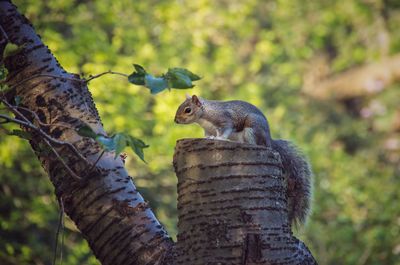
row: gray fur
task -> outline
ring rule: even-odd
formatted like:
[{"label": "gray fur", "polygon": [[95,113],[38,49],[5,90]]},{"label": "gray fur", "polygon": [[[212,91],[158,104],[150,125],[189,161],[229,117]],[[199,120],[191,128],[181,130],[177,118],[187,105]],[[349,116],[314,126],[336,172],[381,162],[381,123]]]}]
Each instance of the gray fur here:
[{"label": "gray fur", "polygon": [[[253,105],[244,101],[235,100],[233,101],[223,101],[205,100],[194,95],[186,99],[179,107],[176,113],[175,122],[186,124],[197,122],[205,131],[205,136],[210,137],[266,146],[274,149],[280,154],[282,161],[288,186],[287,196],[288,198],[288,210],[290,222],[296,224],[305,223],[306,219],[310,212],[311,205],[312,183],[312,173],[310,165],[304,155],[300,152],[298,148],[290,142],[285,140],[272,140],[267,119],[259,109]],[[191,112],[186,114],[187,108],[190,108]]]}]

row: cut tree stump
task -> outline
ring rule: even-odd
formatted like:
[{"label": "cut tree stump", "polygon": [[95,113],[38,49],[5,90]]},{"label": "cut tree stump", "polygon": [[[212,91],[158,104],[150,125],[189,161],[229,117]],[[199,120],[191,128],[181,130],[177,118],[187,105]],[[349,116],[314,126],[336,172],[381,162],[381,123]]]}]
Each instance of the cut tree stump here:
[{"label": "cut tree stump", "polygon": [[279,154],[274,150],[260,146],[225,141],[206,139],[184,139],[177,142],[174,158],[174,166],[178,181],[178,232],[176,250],[176,264],[194,265],[229,264],[233,265],[256,264],[317,264],[307,247],[299,240],[293,236],[288,219],[287,209],[286,186]]}]

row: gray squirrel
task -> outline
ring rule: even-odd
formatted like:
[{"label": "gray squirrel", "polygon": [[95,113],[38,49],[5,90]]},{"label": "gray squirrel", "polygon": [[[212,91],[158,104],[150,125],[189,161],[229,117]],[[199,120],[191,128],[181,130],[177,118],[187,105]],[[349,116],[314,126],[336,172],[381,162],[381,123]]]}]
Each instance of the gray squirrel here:
[{"label": "gray squirrel", "polygon": [[184,124],[197,123],[204,129],[206,138],[228,140],[271,147],[280,154],[288,186],[288,214],[290,223],[299,224],[304,224],[310,212],[312,187],[312,173],[310,165],[304,155],[291,142],[284,140],[274,140],[271,138],[270,131],[267,119],[259,109],[253,105],[247,102],[238,100],[230,101],[222,101],[208,100],[200,98],[195,95],[191,96],[187,95],[185,101],[178,107],[175,117],[175,122],[179,124]]}]

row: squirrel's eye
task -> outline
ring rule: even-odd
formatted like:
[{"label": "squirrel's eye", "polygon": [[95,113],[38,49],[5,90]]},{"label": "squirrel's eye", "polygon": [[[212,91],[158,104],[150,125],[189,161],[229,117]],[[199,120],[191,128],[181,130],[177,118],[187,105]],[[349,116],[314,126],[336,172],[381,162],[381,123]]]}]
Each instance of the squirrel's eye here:
[{"label": "squirrel's eye", "polygon": [[186,113],[190,113],[191,112],[191,108],[185,108],[184,112]]}]

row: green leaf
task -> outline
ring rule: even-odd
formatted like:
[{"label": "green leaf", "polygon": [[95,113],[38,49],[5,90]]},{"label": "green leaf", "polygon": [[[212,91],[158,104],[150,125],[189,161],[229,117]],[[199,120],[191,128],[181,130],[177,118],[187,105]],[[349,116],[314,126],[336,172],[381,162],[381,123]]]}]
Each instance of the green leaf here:
[{"label": "green leaf", "polygon": [[128,146],[127,136],[125,134],[121,133],[117,133],[117,134],[113,136],[113,140],[115,148],[115,158],[117,158],[121,152],[122,152],[125,147]]},{"label": "green leaf", "polygon": [[145,85],[145,79],[146,73],[145,69],[141,66],[137,64],[133,64],[135,70],[132,74],[128,76],[128,81],[133,84],[138,85]]},{"label": "green leaf", "polygon": [[147,145],[141,140],[137,138],[130,136],[128,141],[129,145],[138,157],[144,162],[146,162],[144,159],[144,154],[143,149],[149,147],[149,145]]},{"label": "green leaf", "polygon": [[28,132],[17,129],[15,129],[12,131],[7,133],[10,135],[16,136],[23,139],[27,140],[31,140],[32,138],[31,134]]},{"label": "green leaf", "polygon": [[172,74],[179,73],[186,76],[192,81],[196,81],[201,79],[201,77],[188,70],[184,68],[170,68],[167,73],[167,74],[170,73]]},{"label": "green leaf", "polygon": [[7,68],[5,68],[3,64],[0,64],[0,81],[2,81],[6,79],[8,72]]},{"label": "green leaf", "polygon": [[14,100],[17,107],[18,106],[19,106],[21,102],[21,97],[19,96],[15,96]]},{"label": "green leaf", "polygon": [[77,130],[78,135],[85,137],[92,138],[92,139],[96,139],[98,136],[92,129],[90,126],[86,125],[85,125],[81,127]]},{"label": "green leaf", "polygon": [[168,88],[185,89],[194,87],[193,82],[201,79],[201,77],[184,68],[170,68],[167,73],[160,76],[155,76],[147,73],[145,69],[141,66],[137,64],[133,64],[135,70],[132,74],[128,76],[128,81],[133,84],[138,85],[142,85],[150,89],[151,94],[156,94]]},{"label": "green leaf", "polygon": [[140,73],[135,72],[133,73],[132,74],[128,76],[128,81],[133,84],[138,85],[143,85],[144,87],[145,83],[145,75]]},{"label": "green leaf", "polygon": [[115,158],[117,158],[122,151],[129,145],[135,153],[139,156],[139,158],[145,162],[143,149],[149,147],[141,140],[137,138],[131,136],[124,133],[118,133],[111,137],[104,136],[96,133],[87,125],[84,125],[77,130],[78,134],[84,137],[88,137],[94,139],[101,145],[104,150],[109,152],[111,151],[115,151]]},{"label": "green leaf", "polygon": [[95,138],[97,142],[101,144],[104,150],[109,151],[114,151],[116,147],[115,144],[114,139],[112,138],[107,137],[100,135],[99,135]]},{"label": "green leaf", "polygon": [[168,83],[166,79],[162,77],[155,77],[149,74],[146,74],[145,79],[145,86],[149,88],[151,93],[152,94],[156,94],[168,88]]},{"label": "green leaf", "polygon": [[186,75],[179,72],[173,72],[175,73],[170,73],[167,76],[169,87],[179,89],[184,89],[191,88],[193,87],[191,79]]},{"label": "green leaf", "polygon": [[137,73],[145,75],[146,73],[145,69],[140,65],[136,64],[133,64],[134,67]]},{"label": "green leaf", "polygon": [[7,42],[5,49],[4,47],[3,57],[6,57],[11,55],[17,52],[18,50],[18,45],[14,44],[9,42],[8,44]]},{"label": "green leaf", "polygon": [[8,85],[4,84],[0,84],[0,91],[5,92],[8,90],[9,90],[10,87]]}]

